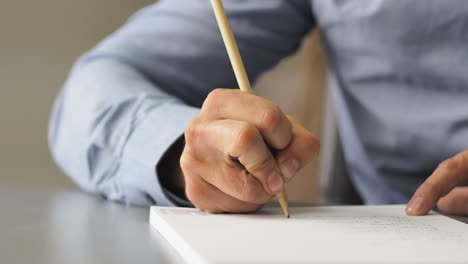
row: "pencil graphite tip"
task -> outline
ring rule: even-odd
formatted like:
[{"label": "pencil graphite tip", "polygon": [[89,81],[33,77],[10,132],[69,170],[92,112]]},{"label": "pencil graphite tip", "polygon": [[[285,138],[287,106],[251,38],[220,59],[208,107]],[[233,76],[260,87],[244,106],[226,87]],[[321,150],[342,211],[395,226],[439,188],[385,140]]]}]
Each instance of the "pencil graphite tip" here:
[{"label": "pencil graphite tip", "polygon": [[290,214],[288,208],[286,207],[282,207],[283,213],[286,218],[290,218]]},{"label": "pencil graphite tip", "polygon": [[285,217],[289,218],[289,208],[287,200],[286,192],[284,191],[280,193],[277,198],[283,213]]}]

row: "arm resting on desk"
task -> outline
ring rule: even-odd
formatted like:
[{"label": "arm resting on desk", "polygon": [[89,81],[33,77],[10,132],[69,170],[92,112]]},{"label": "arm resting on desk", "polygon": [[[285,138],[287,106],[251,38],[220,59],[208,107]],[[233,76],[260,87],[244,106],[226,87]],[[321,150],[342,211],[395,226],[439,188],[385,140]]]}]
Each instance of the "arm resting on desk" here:
[{"label": "arm resting on desk", "polygon": [[[185,126],[197,113],[207,94],[213,89],[219,87],[237,87],[235,79],[208,0],[184,1],[170,0],[148,7],[130,19],[127,24],[79,60],[74,67],[69,78],[54,105],[49,130],[49,143],[53,156],[62,169],[83,189],[102,195],[111,200],[140,205],[174,205],[174,201],[161,186],[159,179],[171,176],[166,171],[156,171],[156,167],[169,148],[183,133]],[[302,37],[313,24],[308,1],[269,0],[265,1],[226,1],[226,7],[251,79],[253,80],[261,73],[296,50]]]}]

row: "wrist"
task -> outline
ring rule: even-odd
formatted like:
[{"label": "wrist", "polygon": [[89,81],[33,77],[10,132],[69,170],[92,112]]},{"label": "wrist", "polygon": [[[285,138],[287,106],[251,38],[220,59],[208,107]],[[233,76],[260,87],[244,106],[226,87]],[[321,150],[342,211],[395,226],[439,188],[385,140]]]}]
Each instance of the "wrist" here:
[{"label": "wrist", "polygon": [[157,168],[160,181],[163,187],[167,190],[179,197],[186,199],[185,190],[185,183],[184,176],[182,170],[180,166],[180,159],[182,152],[184,148],[184,138],[182,135],[166,152],[161,159],[159,163]]}]

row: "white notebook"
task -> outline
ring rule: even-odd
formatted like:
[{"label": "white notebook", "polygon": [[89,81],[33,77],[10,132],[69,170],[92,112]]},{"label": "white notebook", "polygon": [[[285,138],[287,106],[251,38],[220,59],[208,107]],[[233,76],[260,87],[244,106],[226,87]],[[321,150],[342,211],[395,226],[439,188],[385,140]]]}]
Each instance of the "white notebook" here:
[{"label": "white notebook", "polygon": [[468,225],[435,213],[420,217],[410,217],[405,215],[403,206],[393,206],[298,207],[290,209],[292,218],[286,219],[279,209],[264,209],[257,214],[239,215],[235,214],[212,215],[193,209],[181,208],[151,207],[150,222],[182,256],[189,263],[374,263],[468,263]]}]

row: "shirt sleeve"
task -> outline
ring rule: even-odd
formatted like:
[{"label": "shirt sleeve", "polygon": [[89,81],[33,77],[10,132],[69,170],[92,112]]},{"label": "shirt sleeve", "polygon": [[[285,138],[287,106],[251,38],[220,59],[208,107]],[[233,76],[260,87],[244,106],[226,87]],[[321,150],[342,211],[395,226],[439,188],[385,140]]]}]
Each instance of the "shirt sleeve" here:
[{"label": "shirt sleeve", "polygon": [[[135,15],[120,29],[78,60],[54,104],[49,125],[49,144],[53,157],[66,174],[85,190],[102,195],[108,199],[136,205],[174,205],[174,201],[161,186],[156,168],[167,149],[181,136],[187,123],[199,112],[199,108],[210,91],[218,87],[237,87],[236,82],[209,1],[205,0],[165,0],[144,9]],[[225,6],[251,81],[261,73],[296,50],[303,36],[314,25],[308,1],[296,0],[226,0]]]}]

